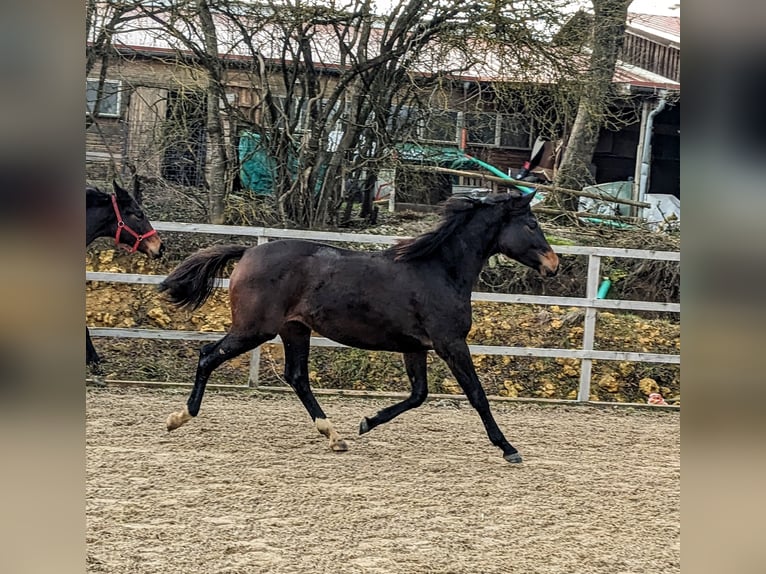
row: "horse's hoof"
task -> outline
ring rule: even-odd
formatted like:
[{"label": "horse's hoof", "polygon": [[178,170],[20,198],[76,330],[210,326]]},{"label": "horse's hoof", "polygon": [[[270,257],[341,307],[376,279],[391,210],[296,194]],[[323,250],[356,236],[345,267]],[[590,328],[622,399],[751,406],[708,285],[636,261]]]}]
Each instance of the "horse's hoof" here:
[{"label": "horse's hoof", "polygon": [[345,440],[340,439],[331,444],[331,447],[332,451],[337,452],[345,452],[348,450],[348,446]]},{"label": "horse's hoof", "polygon": [[512,463],[521,463],[522,459],[521,455],[517,452],[516,453],[512,453],[504,455],[503,457],[507,462]]},{"label": "horse's hoof", "polygon": [[169,432],[179,427],[185,423],[192,418],[186,409],[182,411],[176,412],[169,415],[166,421],[166,425],[168,432]]},{"label": "horse's hoof", "polygon": [[89,382],[92,386],[100,387],[102,388],[107,386],[107,385],[102,376],[96,375],[94,375]]},{"label": "horse's hoof", "polygon": [[371,427],[369,426],[368,419],[364,416],[360,423],[359,430],[359,435],[365,434],[371,430]]}]

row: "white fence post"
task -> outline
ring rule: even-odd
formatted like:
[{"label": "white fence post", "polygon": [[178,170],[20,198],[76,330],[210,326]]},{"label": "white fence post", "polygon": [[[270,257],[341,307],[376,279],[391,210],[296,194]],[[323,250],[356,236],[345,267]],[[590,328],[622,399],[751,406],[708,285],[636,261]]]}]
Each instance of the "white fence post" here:
[{"label": "white fence post", "polygon": [[[601,257],[590,253],[588,264],[588,273],[586,287],[586,299],[595,300],[597,296],[600,279],[600,267]],[[583,351],[588,352],[593,350],[594,346],[595,333],[597,310],[593,307],[587,307],[585,311],[583,342]],[[581,370],[578,394],[578,401],[585,402],[590,400],[590,387],[591,381],[592,359],[584,357],[581,361]]]},{"label": "white fence post", "polygon": [[[254,349],[251,354],[248,382],[248,387],[257,387],[259,383],[259,376],[261,353],[261,345],[260,345]],[[266,243],[269,241],[268,237],[260,234],[257,238],[257,245],[261,245]]]}]

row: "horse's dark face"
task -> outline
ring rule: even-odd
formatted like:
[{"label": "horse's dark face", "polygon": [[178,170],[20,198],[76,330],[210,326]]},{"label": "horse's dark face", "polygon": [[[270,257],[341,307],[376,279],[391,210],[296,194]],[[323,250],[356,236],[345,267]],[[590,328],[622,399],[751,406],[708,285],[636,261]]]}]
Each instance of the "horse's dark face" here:
[{"label": "horse's dark face", "polygon": [[543,276],[552,276],[557,273],[559,262],[558,258],[547,241],[537,221],[530,208],[530,203],[534,196],[534,192],[523,196],[514,197],[506,203],[505,225],[498,235],[497,248],[499,252],[536,270]]},{"label": "horse's dark face", "polygon": [[[136,243],[136,239],[126,228],[130,229],[140,236],[144,236],[152,231],[153,227],[136,200],[124,189],[113,181],[113,186],[119,210],[125,225],[118,237],[121,245],[132,246]],[[137,249],[151,258],[156,258],[161,255],[163,248],[159,235],[155,233],[142,239],[138,244]]]}]

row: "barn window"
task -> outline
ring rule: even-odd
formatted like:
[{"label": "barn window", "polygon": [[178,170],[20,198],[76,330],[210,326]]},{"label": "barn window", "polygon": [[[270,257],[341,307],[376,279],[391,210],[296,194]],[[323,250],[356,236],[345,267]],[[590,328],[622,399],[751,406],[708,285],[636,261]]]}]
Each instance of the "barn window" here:
[{"label": "barn window", "polygon": [[398,134],[406,131],[411,126],[417,125],[417,109],[409,106],[397,104],[391,107],[390,114],[387,120],[387,127],[389,131]]},{"label": "barn window", "polygon": [[459,113],[455,111],[441,110],[434,110],[423,120],[422,137],[425,140],[441,142],[457,143],[458,139],[458,125]]},{"label": "barn window", "polygon": [[500,146],[504,147],[520,149],[532,149],[530,122],[528,118],[521,114],[502,114],[500,117]]},{"label": "barn window", "polygon": [[99,79],[86,79],[86,111],[92,114],[95,108],[95,115],[106,117],[120,117],[121,93],[121,85],[120,81],[114,80],[105,80],[100,99],[98,97]]},{"label": "barn window", "polygon": [[465,112],[463,115],[464,126],[466,130],[468,144],[477,144],[494,146],[497,145],[497,129],[498,115],[494,113],[470,112]]}]

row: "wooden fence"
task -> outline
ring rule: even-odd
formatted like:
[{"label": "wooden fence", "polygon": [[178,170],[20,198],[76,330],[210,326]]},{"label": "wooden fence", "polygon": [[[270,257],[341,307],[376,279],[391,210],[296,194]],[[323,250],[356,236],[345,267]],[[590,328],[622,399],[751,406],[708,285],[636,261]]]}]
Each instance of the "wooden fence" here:
[{"label": "wooden fence", "polygon": [[[552,246],[558,255],[583,255],[588,257],[588,270],[585,297],[570,297],[474,292],[471,300],[510,303],[553,305],[585,308],[584,331],[581,349],[536,348],[476,345],[469,345],[472,354],[564,358],[580,359],[581,365],[577,402],[589,402],[592,361],[597,360],[680,364],[680,355],[638,352],[594,350],[597,309],[612,310],[652,311],[680,313],[680,304],[676,303],[598,299],[597,294],[601,278],[600,269],[602,257],[631,258],[680,262],[680,252],[576,246]],[[259,245],[273,238],[297,238],[327,242],[392,244],[402,237],[367,234],[288,230],[257,227],[229,226],[169,222],[153,222],[154,227],[159,231],[254,237]],[[91,327],[90,332],[93,337],[144,338],[164,340],[181,340],[214,341],[222,337],[222,333],[130,328],[107,328]],[[86,280],[119,283],[160,284],[166,276],[137,274],[98,272],[86,272]],[[249,381],[242,387],[257,386],[260,361],[260,347],[252,353]],[[311,346],[344,347],[340,344],[322,337],[311,337]],[[228,288],[228,278],[219,281],[220,288]],[[269,343],[282,344],[278,337]]]}]

